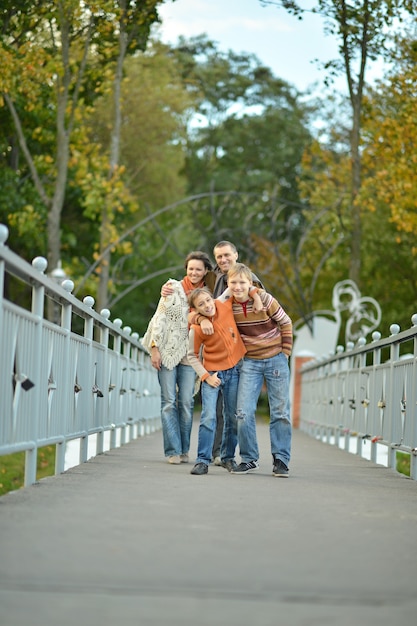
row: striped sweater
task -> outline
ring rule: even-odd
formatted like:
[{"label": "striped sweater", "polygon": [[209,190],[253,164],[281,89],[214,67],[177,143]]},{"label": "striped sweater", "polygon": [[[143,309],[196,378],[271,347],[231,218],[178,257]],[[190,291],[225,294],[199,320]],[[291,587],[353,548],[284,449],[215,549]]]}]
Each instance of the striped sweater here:
[{"label": "striped sweater", "polygon": [[281,352],[289,356],[291,355],[293,338],[291,320],[279,303],[272,295],[262,290],[258,291],[264,306],[261,312],[257,314],[253,312],[253,299],[243,303],[239,303],[233,297],[233,312],[237,326],[247,350],[246,358],[258,360],[270,358]]}]

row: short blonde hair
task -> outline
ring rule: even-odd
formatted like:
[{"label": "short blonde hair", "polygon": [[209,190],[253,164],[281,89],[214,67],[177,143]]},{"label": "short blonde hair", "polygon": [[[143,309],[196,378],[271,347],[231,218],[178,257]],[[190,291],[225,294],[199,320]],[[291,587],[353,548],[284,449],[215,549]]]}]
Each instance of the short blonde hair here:
[{"label": "short blonde hair", "polygon": [[237,275],[241,275],[247,278],[251,283],[253,282],[252,273],[252,272],[245,264],[241,263],[237,263],[229,269],[227,273],[227,278],[229,279],[233,276]]}]

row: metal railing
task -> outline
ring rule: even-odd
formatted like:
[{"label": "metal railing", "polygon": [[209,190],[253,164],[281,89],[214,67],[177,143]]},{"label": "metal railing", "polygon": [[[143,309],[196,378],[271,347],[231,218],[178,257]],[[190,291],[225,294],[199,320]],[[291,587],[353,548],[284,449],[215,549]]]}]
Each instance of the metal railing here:
[{"label": "metal railing", "polygon": [[387,452],[387,466],[395,469],[398,450],[410,454],[410,477],[417,481],[417,313],[411,319],[413,325],[410,329],[400,332],[400,327],[394,323],[390,328],[391,335],[383,340],[378,332],[372,333],[372,342],[367,345],[365,339],[360,339],[356,345],[349,343],[345,352],[343,347],[339,346],[334,355],[305,363],[301,369],[301,387],[300,428],[312,436],[330,444],[351,450],[352,437],[358,455],[364,456],[364,445],[370,441],[370,460],[377,463],[377,448],[385,445]]},{"label": "metal railing", "polygon": [[[71,294],[75,284],[67,279],[60,285],[44,274],[48,263],[41,257],[34,258],[31,266],[5,246],[8,236],[7,226],[0,226],[0,456],[25,451],[25,486],[36,482],[37,450],[46,445],[56,445],[55,473],[64,472],[66,444],[71,441],[80,440],[80,463],[104,451],[104,437],[106,433],[110,448],[117,447],[160,428],[160,390],[156,372],[151,366],[150,357],[139,342],[139,335],[131,332],[131,328],[123,327],[120,319],[109,321],[110,313],[106,308],[99,314],[93,310],[94,299],[89,295],[82,302]],[[30,290],[30,311],[17,305],[5,297],[5,284],[13,278]],[[47,320],[45,316],[45,306],[52,305],[59,319],[57,324]],[[88,449],[94,440],[95,450]]]}]

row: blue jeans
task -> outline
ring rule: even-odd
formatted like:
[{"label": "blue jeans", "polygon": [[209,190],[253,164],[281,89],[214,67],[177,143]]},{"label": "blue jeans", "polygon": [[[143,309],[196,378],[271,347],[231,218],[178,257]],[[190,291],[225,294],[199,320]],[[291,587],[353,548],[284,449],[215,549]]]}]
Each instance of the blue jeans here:
[{"label": "blue jeans", "polygon": [[239,445],[242,462],[248,462],[259,459],[259,452],[256,431],[256,423],[255,416],[257,404],[264,380],[266,383],[270,415],[270,436],[271,452],[274,458],[278,458],[288,466],[290,459],[292,430],[290,418],[289,391],[289,382],[290,376],[288,359],[282,352],[275,356],[267,359],[257,360],[245,357],[240,372],[240,377],[236,416],[237,420]]},{"label": "blue jeans", "polygon": [[188,365],[179,364],[171,370],[162,365],[158,373],[158,377],[161,390],[161,415],[164,449],[165,456],[174,456],[189,453],[193,415],[194,399],[193,395],[196,375],[194,369]]},{"label": "blue jeans", "polygon": [[218,377],[221,381],[221,386],[216,388],[210,386],[207,382],[203,382],[201,387],[202,407],[198,437],[198,447],[196,463],[201,463],[210,464],[212,457],[212,453],[216,427],[216,405],[220,389],[223,398],[224,420],[223,433],[220,456],[223,461],[234,459],[237,442],[236,406],[239,378],[240,363],[234,367],[223,371],[217,371]]}]

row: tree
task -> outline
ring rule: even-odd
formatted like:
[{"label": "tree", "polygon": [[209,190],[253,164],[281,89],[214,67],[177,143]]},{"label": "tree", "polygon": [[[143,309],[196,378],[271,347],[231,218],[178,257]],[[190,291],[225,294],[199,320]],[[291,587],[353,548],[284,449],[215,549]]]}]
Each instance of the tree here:
[{"label": "tree", "polygon": [[[364,110],[364,136],[363,163],[367,173],[361,191],[361,203],[373,212],[378,211],[382,205],[388,208],[391,220],[398,232],[398,238],[403,233],[415,233],[417,228],[417,191],[415,183],[415,173],[417,165],[417,129],[415,121],[417,117],[417,105],[415,96],[417,85],[417,42],[411,38],[397,40],[393,52],[394,62],[384,82],[380,81],[370,93]],[[417,247],[412,245],[412,253],[417,256]]]},{"label": "tree", "polygon": [[364,238],[367,252],[364,269],[389,320],[397,322],[404,328],[409,327],[411,315],[416,312],[417,290],[417,248],[415,240],[417,225],[417,195],[415,183],[415,174],[417,163],[417,135],[415,121],[417,117],[416,93],[417,81],[417,45],[412,33],[402,39],[397,38],[393,47],[393,62],[384,80],[379,82],[369,94],[364,108],[363,157],[364,177],[359,199],[367,214],[364,224]]},{"label": "tree", "polygon": [[[120,175],[119,167],[120,163],[120,149],[122,114],[121,94],[124,64],[127,55],[139,51],[143,52],[146,48],[150,33],[150,27],[159,18],[155,7],[163,0],[117,0],[116,21],[114,34],[117,41],[117,50],[115,62],[115,69],[113,83],[113,122],[111,126],[111,135],[109,155],[109,166],[108,177],[110,181],[114,178],[117,185]],[[112,238],[112,217],[114,210],[114,205],[107,201],[102,205],[100,240],[100,253],[102,257],[98,294],[98,306],[99,310],[107,306],[108,300],[108,288],[110,264],[110,251],[104,252]]]},{"label": "tree", "polygon": [[[158,18],[155,9],[158,0],[134,2],[103,0],[92,5],[74,0],[36,0],[32,2],[14,2],[7,0],[1,15],[1,51],[4,61],[4,69],[0,85],[0,92],[13,120],[21,151],[26,161],[35,187],[43,204],[47,209],[48,261],[50,269],[56,267],[61,254],[61,217],[66,194],[73,133],[82,115],[103,87],[109,77],[107,71],[113,59],[115,39],[122,29],[130,52],[144,47],[150,24]],[[36,134],[36,129],[25,127],[25,114],[35,108],[38,95],[48,90],[48,113],[55,122],[56,133],[53,152],[37,157],[32,147]],[[131,38],[126,34],[135,32]]]},{"label": "tree", "polygon": [[[361,149],[362,161],[362,182],[358,200],[362,209],[362,255],[361,278],[367,294],[377,299],[382,308],[384,328],[395,322],[406,328],[414,311],[417,293],[417,259],[415,241],[416,199],[413,181],[416,158],[415,144],[416,93],[415,46],[413,39],[406,39],[393,47],[397,61],[373,90],[369,89],[364,100]],[[324,138],[313,143],[304,156],[300,188],[301,196],[310,202],[310,208],[305,213],[305,236],[309,244],[300,248],[299,263],[293,255],[284,275],[291,277],[291,285],[304,284],[304,293],[308,296],[312,293],[308,286],[314,269],[322,267],[321,280],[316,282],[313,310],[326,308],[326,286],[328,302],[331,289],[335,282],[346,277],[344,273],[349,262],[350,204],[350,166],[348,133],[339,122],[345,117],[338,105],[338,116],[330,112],[327,117],[334,122],[323,130]],[[342,236],[333,254],[321,265],[322,253]],[[275,253],[278,260],[283,253],[289,255],[284,244]],[[294,309],[299,314],[302,309],[294,298]]]},{"label": "tree", "polygon": [[[407,13],[414,14],[417,8],[416,0],[322,0],[318,0],[310,11],[323,15],[325,33],[333,35],[339,40],[340,59],[330,61],[324,65],[329,73],[329,78],[343,71],[346,78],[349,99],[351,108],[350,149],[350,209],[352,217],[350,239],[351,253],[349,277],[359,285],[361,277],[362,222],[359,196],[362,180],[362,168],[360,150],[360,143],[364,92],[366,85],[366,69],[369,62],[387,54],[387,30]],[[306,11],[298,2],[291,0],[271,1],[261,0],[262,4],[280,6],[301,19]]]},{"label": "tree", "polygon": [[[102,203],[113,207],[111,236],[106,254],[112,250],[108,282],[108,300],[111,305],[119,301],[119,295],[124,291],[123,308],[128,301],[125,297],[144,276],[159,275],[158,271],[177,265],[179,257],[182,268],[183,250],[192,237],[187,228],[188,217],[178,209],[174,212],[159,210],[186,196],[186,180],[183,174],[188,115],[192,102],[181,81],[173,59],[167,53],[167,47],[157,42],[152,42],[145,53],[126,59],[121,92],[121,114],[119,171],[128,188],[130,194],[110,199],[105,180],[100,177],[96,182],[88,168],[79,181],[88,203],[86,208],[93,219],[99,220],[97,208]],[[104,147],[109,145],[111,121],[114,115],[111,94],[106,94],[96,104],[94,117],[90,123],[89,136],[93,145],[101,146],[101,158],[105,159],[107,152]],[[181,238],[184,242],[178,250],[179,226],[182,232]],[[103,253],[103,249],[97,248],[96,262]],[[142,293],[149,288],[140,283]],[[100,266],[99,262],[94,268],[95,274]]]},{"label": "tree", "polygon": [[248,259],[254,260],[256,252],[251,249],[249,230],[254,227],[258,235],[269,233],[272,238],[281,238],[281,226],[275,222],[276,229],[271,233],[267,208],[269,198],[274,207],[278,197],[287,207],[280,213],[282,225],[291,214],[297,211],[300,203],[297,184],[297,177],[303,152],[312,138],[308,128],[311,110],[302,102],[301,96],[294,87],[277,77],[252,54],[220,51],[216,43],[202,35],[188,40],[181,38],[171,52],[181,69],[184,83],[197,100],[197,109],[187,146],[187,158],[185,170],[190,195],[207,191],[230,191],[226,204],[225,196],[211,196],[206,211],[196,213],[194,221],[196,231],[209,234],[211,244],[222,238],[239,238],[239,244],[245,248]]}]

